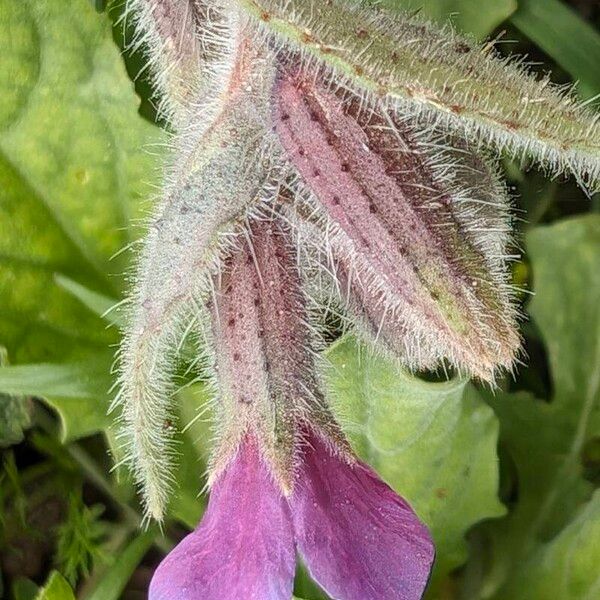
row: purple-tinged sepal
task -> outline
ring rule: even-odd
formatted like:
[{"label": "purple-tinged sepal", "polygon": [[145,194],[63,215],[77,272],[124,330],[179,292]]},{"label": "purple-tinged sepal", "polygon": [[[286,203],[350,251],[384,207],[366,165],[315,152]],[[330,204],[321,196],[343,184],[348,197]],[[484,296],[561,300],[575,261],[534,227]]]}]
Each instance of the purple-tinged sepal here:
[{"label": "purple-tinged sepal", "polygon": [[[486,221],[477,211],[478,199],[469,197],[476,192],[460,174],[461,164],[458,152],[445,153],[440,141],[415,132],[408,121],[398,121],[382,104],[363,106],[360,99],[347,92],[336,92],[302,73],[282,76],[276,89],[275,127],[288,157],[300,175],[298,208],[322,229],[323,254],[333,260],[332,272],[343,271],[350,286],[341,281],[338,290],[348,289],[370,322],[380,322],[376,329],[390,339],[404,332],[396,344],[410,367],[420,368],[444,358],[461,371],[492,381],[497,367],[512,367],[519,342],[503,254],[495,254],[505,248],[506,209],[485,212]],[[500,195],[495,201],[501,205],[505,198]]]},{"label": "purple-tinged sepal", "polygon": [[333,421],[319,388],[307,309],[296,252],[289,228],[281,218],[268,220],[263,216],[249,224],[247,235],[229,258],[218,281],[212,312],[212,333],[218,394],[217,417],[217,442],[211,466],[211,478],[217,476],[229,459],[231,449],[249,430],[257,438],[263,454],[284,494],[289,494],[294,484],[299,419],[309,417],[335,437],[335,433],[329,426]]},{"label": "purple-tinged sepal", "polygon": [[147,514],[158,520],[163,518],[173,480],[172,473],[174,452],[170,426],[165,426],[173,417],[170,411],[170,402],[173,392],[172,379],[177,349],[182,347],[185,335],[193,329],[198,317],[198,307],[205,304],[213,287],[213,275],[218,272],[236,237],[244,227],[248,212],[272,196],[273,186],[281,175],[274,137],[263,130],[271,117],[267,99],[274,81],[272,58],[267,49],[257,49],[243,38],[238,45],[227,87],[220,96],[222,111],[201,136],[193,124],[172,143],[179,152],[172,160],[154,217],[150,225],[138,261],[135,287],[130,299],[128,324],[122,345],[120,365],[120,390],[114,406],[122,405],[124,452],[134,471],[136,481],[141,489]]},{"label": "purple-tinged sepal", "polygon": [[197,121],[200,114],[203,121],[210,123],[209,114],[228,79],[234,64],[239,28],[235,19],[224,3],[217,0],[128,0],[127,16],[131,15],[135,30],[132,47],[144,46],[151,77],[154,85],[159,112],[167,117],[174,128],[178,130],[185,127],[190,117]]},{"label": "purple-tinged sepal", "polygon": [[539,80],[523,66],[523,59],[510,60],[494,51],[494,43],[479,44],[455,33],[451,27],[440,28],[418,16],[344,0],[237,0],[236,4],[253,20],[261,43],[265,37],[278,52],[282,60],[295,65],[302,64],[317,81],[330,76],[345,90],[350,90],[360,97],[365,113],[371,109],[373,99],[378,98],[395,113],[409,116],[424,131],[434,126],[473,143],[477,148],[488,147],[515,157],[531,157],[552,174],[571,172],[582,186],[594,191],[600,184],[600,120],[597,110],[590,109],[589,102],[580,103],[572,92],[552,84],[548,75]]}]

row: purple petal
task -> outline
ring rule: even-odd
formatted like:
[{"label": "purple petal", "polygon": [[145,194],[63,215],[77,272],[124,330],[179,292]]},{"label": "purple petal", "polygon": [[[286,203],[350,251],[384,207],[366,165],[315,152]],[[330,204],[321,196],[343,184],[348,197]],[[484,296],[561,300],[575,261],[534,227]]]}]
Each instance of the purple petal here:
[{"label": "purple petal", "polygon": [[182,541],[160,564],[150,585],[149,600],[287,600],[291,598],[295,566],[295,552],[289,508],[260,457],[254,441],[248,437],[235,457],[213,487],[207,511],[199,527]]},{"label": "purple petal", "polygon": [[298,549],[303,556],[312,576],[334,598],[345,600],[415,600],[421,598],[428,580],[435,554],[434,546],[427,529],[419,520],[408,504],[377,476],[373,470],[359,460],[350,466],[343,458],[333,455],[322,440],[313,435],[309,439],[304,452],[303,465],[294,494],[290,502]]}]

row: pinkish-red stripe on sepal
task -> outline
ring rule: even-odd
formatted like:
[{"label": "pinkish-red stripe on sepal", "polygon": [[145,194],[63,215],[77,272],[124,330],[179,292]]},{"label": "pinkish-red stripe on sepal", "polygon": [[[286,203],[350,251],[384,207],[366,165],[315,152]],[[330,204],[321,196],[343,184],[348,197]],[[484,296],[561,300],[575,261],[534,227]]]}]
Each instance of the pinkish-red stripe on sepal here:
[{"label": "pinkish-red stripe on sepal", "polygon": [[390,308],[385,306],[385,299],[381,293],[373,292],[357,278],[353,279],[349,274],[342,261],[334,259],[334,271],[338,284],[339,294],[344,305],[360,335],[373,345],[376,349],[380,349],[398,359],[411,370],[420,370],[425,369],[434,370],[440,366],[443,357],[427,337],[420,335],[418,331],[410,331],[405,324],[401,322]]},{"label": "pinkish-red stripe on sepal", "polygon": [[241,445],[236,455],[213,486],[207,510],[198,528],[184,539],[163,561],[156,570],[150,586],[149,600],[265,600],[289,600],[292,594],[295,565],[295,553],[291,520],[287,504],[260,456],[255,441],[249,436]]},{"label": "pinkish-red stripe on sepal", "polygon": [[359,460],[352,464],[334,452],[316,434],[309,434],[304,445],[298,483],[290,500],[297,546],[313,578],[334,598],[345,600],[417,600],[421,598],[427,584],[435,555],[434,545],[426,527],[418,518],[406,501],[399,496],[368,466]]}]

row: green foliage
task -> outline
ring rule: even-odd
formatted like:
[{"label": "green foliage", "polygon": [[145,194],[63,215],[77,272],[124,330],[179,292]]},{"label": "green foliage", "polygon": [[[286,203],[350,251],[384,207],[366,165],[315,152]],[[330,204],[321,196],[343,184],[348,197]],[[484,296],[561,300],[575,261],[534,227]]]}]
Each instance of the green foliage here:
[{"label": "green foliage", "polygon": [[140,534],[133,539],[113,560],[106,572],[102,573],[102,577],[99,583],[90,595],[86,596],[86,600],[119,600],[121,594],[133,572],[137,567],[140,562],[155,540],[156,536],[156,532],[151,530]]},{"label": "green foliage", "polygon": [[72,585],[76,584],[80,577],[88,577],[95,563],[106,558],[101,549],[101,544],[106,534],[106,525],[100,519],[105,507],[98,505],[87,507],[83,502],[80,490],[70,492],[68,502],[68,511],[64,523],[59,527],[57,538],[56,562],[59,570]]},{"label": "green foliage", "polygon": [[125,254],[111,261],[111,257],[132,241],[131,220],[140,216],[142,198],[148,195],[147,184],[157,166],[156,145],[163,137],[158,130],[137,115],[137,101],[118,49],[112,40],[110,20],[97,14],[86,0],[71,1],[67,11],[63,0],[0,0],[0,40],[5,56],[0,66],[0,82],[4,91],[0,98],[0,295],[2,303],[0,338],[7,348],[12,362],[59,360],[64,361],[90,349],[105,348],[116,340],[114,333],[105,329],[102,322],[56,282],[55,274],[60,273],[100,293],[115,294],[122,284],[113,274],[122,275],[126,266]]},{"label": "green foliage", "polygon": [[26,515],[27,499],[22,485],[21,476],[17,467],[13,452],[9,452],[4,455],[2,463],[2,470],[0,473],[0,508],[0,539],[4,538],[4,530],[8,524],[7,522],[9,503],[19,523],[22,527],[26,527],[27,523]]},{"label": "green foliage", "polygon": [[[152,545],[170,546],[154,531],[139,534],[140,513],[128,479],[111,475],[106,443],[120,457],[107,409],[111,398],[113,346],[118,343],[122,314],[108,310],[122,298],[130,254],[109,259],[139,235],[131,225],[147,208],[165,134],[138,115],[139,102],[113,36],[113,23],[88,0],[0,0],[0,87],[0,345],[6,348],[12,365],[0,367],[0,446],[15,445],[3,454],[0,482],[0,519],[3,543],[8,526],[17,526],[39,542],[30,521],[32,508],[46,505],[53,495],[85,480],[86,495],[66,495],[65,513],[49,555],[62,574],[53,571],[42,590],[22,576],[3,583],[15,600],[74,600],[75,594],[67,580],[78,580],[87,600],[129,598],[124,587]],[[433,384],[400,371],[350,338],[342,339],[327,352],[332,365],[326,376],[338,410],[357,450],[392,486],[409,499],[434,533],[439,554],[429,597],[444,599],[576,600],[599,597],[600,485],[600,215],[565,218],[572,212],[598,212],[598,201],[577,196],[571,187],[517,171],[513,173],[532,221],[543,225],[530,227],[525,241],[527,260],[517,265],[518,281],[531,282],[536,295],[525,308],[534,321],[525,328],[531,365],[494,395],[461,380]],[[583,85],[582,95],[598,93],[598,32],[559,1],[523,0],[385,0],[388,7],[419,6],[432,18],[444,21],[451,12],[457,27],[482,38],[512,23]],[[180,413],[170,426],[179,430],[192,423],[179,438],[178,485],[169,510],[168,534],[174,522],[193,528],[202,512],[206,498],[200,495],[210,443],[206,387],[198,383],[179,392]],[[307,600],[324,598],[301,572],[296,593]],[[47,406],[57,415],[60,429],[48,425]],[[107,505],[104,525],[98,503]],[[49,573],[40,572],[35,581],[44,581]],[[109,561],[96,560],[103,551]]]},{"label": "green foliage", "polygon": [[109,402],[109,389],[111,385],[110,370],[113,359],[111,350],[99,350],[94,354],[88,353],[86,359],[76,363],[60,364],[34,364],[6,367],[0,370],[0,389],[14,395],[42,396],[49,405],[55,409],[60,417],[62,426],[62,437],[64,441],[74,440],[107,429],[111,423],[111,418],[107,413]]},{"label": "green foliage", "polygon": [[449,17],[455,27],[461,31],[479,38],[487,37],[501,22],[510,17],[517,8],[517,0],[494,0],[482,6],[482,2],[475,0],[383,0],[382,5],[391,9],[402,9],[411,11],[420,10],[423,15],[441,24],[447,24]]},{"label": "green foliage", "polygon": [[596,492],[592,498],[554,538],[543,544],[528,563],[528,572],[520,572],[515,582],[509,586],[511,599],[544,599],[554,597],[569,600],[597,598],[600,594],[600,577],[598,573],[600,530],[600,492]]},{"label": "green foliage", "polygon": [[15,600],[34,600],[39,591],[38,586],[30,580],[26,578],[18,578],[13,584],[12,589],[12,593]]},{"label": "green foliage", "polygon": [[75,600],[75,596],[72,589],[66,580],[60,573],[55,571],[50,576],[45,586],[40,590],[34,600]]},{"label": "green foliage", "polygon": [[55,280],[57,284],[77,299],[93,313],[102,318],[112,325],[123,326],[124,320],[119,313],[119,304],[112,298],[96,292],[65,276],[57,274]]},{"label": "green foliage", "polygon": [[181,458],[178,462],[176,478],[177,484],[177,489],[171,500],[169,511],[175,518],[187,525],[190,529],[195,527],[204,507],[205,499],[199,496],[199,490],[203,489],[206,483],[204,476],[209,456],[212,433],[210,429],[209,395],[206,388],[202,383],[181,390],[176,399],[179,412],[179,429],[183,429],[183,434],[179,439],[179,454]]},{"label": "green foliage", "polygon": [[30,413],[29,408],[30,402],[28,398],[21,397],[9,394],[0,394],[0,447],[6,447],[21,442],[24,436],[24,430],[30,425]]},{"label": "green foliage", "polygon": [[580,83],[578,90],[581,96],[585,98],[593,97],[600,93],[600,73],[598,66],[600,59],[600,33],[560,0],[519,0],[519,8],[512,18],[512,22],[526,35],[533,40]]},{"label": "green foliage", "polygon": [[[24,431],[30,424],[30,412],[31,404],[30,399],[21,395],[5,394],[0,394],[0,448],[6,447],[21,442],[24,436]],[[7,362],[6,352],[4,348],[0,347],[0,369],[6,366]]]},{"label": "green foliage", "polygon": [[[518,500],[506,518],[489,528],[494,550],[494,570],[486,584],[488,591],[498,598],[544,600],[554,581],[561,591],[559,598],[574,599],[593,598],[598,587],[597,569],[587,569],[588,561],[599,560],[600,529],[594,519],[598,514],[598,496],[591,493],[600,481],[586,479],[584,460],[586,448],[600,437],[600,271],[600,215],[589,215],[533,230],[526,239],[532,263],[536,295],[531,303],[530,312],[541,333],[547,349],[554,391],[551,399],[538,399],[527,393],[499,394],[490,400],[502,423],[501,442],[515,464]],[[560,570],[549,579],[545,573],[551,568]]]}]

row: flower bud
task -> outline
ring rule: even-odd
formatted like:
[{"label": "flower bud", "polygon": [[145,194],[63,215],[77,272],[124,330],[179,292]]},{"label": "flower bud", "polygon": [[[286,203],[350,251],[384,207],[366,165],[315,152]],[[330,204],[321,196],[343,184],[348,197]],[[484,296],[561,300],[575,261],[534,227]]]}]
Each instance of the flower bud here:
[{"label": "flower bud", "polygon": [[220,0],[129,0],[128,10],[132,16],[136,31],[134,45],[144,45],[155,89],[158,94],[159,106],[176,128],[183,126],[190,115],[201,110],[207,99],[225,85],[229,72],[235,60],[238,26],[234,15]]},{"label": "flower bud", "polygon": [[[511,367],[519,343],[503,257],[491,255],[490,249],[502,245],[501,236],[492,231],[479,231],[469,203],[464,182],[450,171],[456,157],[446,153],[422,133],[415,133],[410,122],[397,120],[381,105],[362,106],[360,99],[348,92],[337,93],[302,75],[280,78],[274,115],[278,136],[309,194],[303,196],[312,209],[304,213],[321,214],[320,225],[324,230],[325,254],[333,257],[335,270],[347,281],[371,322],[381,321],[379,327],[389,338],[400,336],[409,367],[424,367],[444,356],[460,370],[491,381],[497,366]],[[497,221],[490,213],[486,220]],[[339,290],[349,287],[342,281]]]}]

